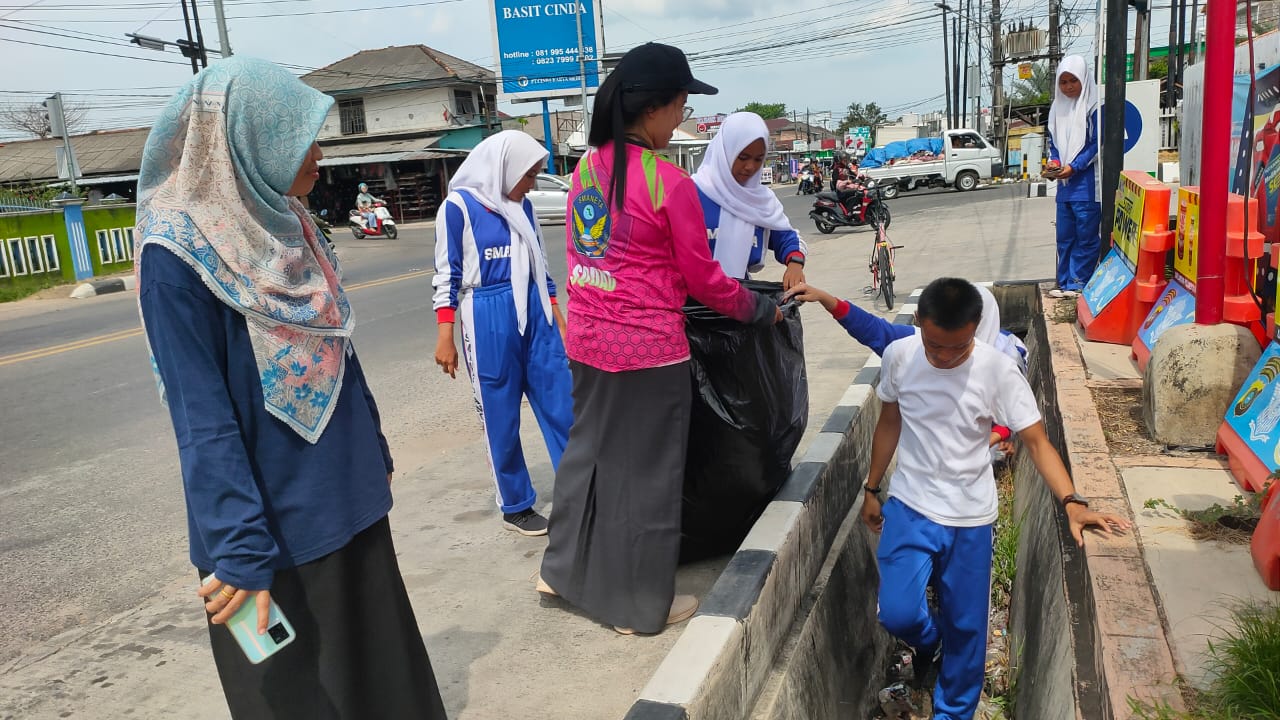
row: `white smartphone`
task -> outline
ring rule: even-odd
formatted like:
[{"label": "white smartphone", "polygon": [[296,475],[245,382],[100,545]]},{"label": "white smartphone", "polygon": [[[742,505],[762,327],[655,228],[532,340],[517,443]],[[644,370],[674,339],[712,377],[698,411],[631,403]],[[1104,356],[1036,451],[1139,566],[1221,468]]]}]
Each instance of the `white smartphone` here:
[{"label": "white smartphone", "polygon": [[[265,634],[259,635],[257,631],[257,615],[256,604],[251,597],[232,616],[225,625],[232,634],[249,661],[253,664],[259,664],[292,642],[296,635],[294,629],[282,612],[273,598],[270,603],[267,630]],[[211,575],[203,579],[202,586],[207,585],[216,575]]]}]

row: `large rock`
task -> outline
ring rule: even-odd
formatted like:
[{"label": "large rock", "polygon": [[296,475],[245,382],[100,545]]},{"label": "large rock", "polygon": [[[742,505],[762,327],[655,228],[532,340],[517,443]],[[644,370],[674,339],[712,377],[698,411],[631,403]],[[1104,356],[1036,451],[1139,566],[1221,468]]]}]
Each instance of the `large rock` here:
[{"label": "large rock", "polygon": [[1212,446],[1229,405],[1260,357],[1261,350],[1254,336],[1245,328],[1225,323],[1211,326],[1190,324],[1174,327],[1163,333],[1155,347],[1143,378],[1143,410],[1146,424],[1156,442],[1180,446]]}]

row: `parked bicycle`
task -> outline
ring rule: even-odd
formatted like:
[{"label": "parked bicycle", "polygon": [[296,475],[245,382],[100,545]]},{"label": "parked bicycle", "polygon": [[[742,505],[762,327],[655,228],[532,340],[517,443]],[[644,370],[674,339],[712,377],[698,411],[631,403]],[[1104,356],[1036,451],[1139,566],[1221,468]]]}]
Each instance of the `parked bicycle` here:
[{"label": "parked bicycle", "polygon": [[872,245],[869,261],[869,270],[871,274],[871,285],[864,289],[864,293],[874,298],[878,295],[884,300],[887,310],[892,310],[894,306],[894,282],[896,278],[894,261],[896,249],[902,249],[903,245],[894,245],[889,238],[887,230],[887,222],[877,220],[873,222],[877,241]]}]

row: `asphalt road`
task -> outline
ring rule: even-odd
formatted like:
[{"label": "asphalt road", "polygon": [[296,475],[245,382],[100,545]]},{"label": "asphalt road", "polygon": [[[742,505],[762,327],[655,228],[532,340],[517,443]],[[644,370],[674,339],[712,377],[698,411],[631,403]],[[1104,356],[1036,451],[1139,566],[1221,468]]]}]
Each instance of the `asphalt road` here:
[{"label": "asphalt road", "polygon": [[[132,292],[85,300],[29,300],[0,307],[0,491],[0,668],[30,647],[75,626],[101,622],[143,602],[161,588],[193,573],[186,557],[185,514],[174,439],[167,413],[158,401]],[[338,232],[339,252],[357,320],[355,340],[384,417],[396,419],[395,434],[428,439],[436,458],[447,457],[453,440],[443,430],[473,412],[468,393],[459,392],[428,362],[435,338],[430,281],[434,236],[429,226],[403,228],[399,240],[355,239]],[[950,212],[961,206],[1008,200],[1024,190],[1019,186],[997,186],[963,194],[952,191],[916,191],[891,201],[895,222],[913,215]],[[894,237],[904,248],[898,256],[900,289],[923,283],[949,266],[927,259],[927,238]],[[867,229],[841,229],[829,236],[818,236],[806,214],[814,198],[795,196],[792,188],[778,190],[789,216],[812,244],[871,240]],[[1010,277],[998,253],[987,259],[975,249],[972,268],[988,278]],[[563,225],[546,227],[553,276],[564,281],[564,254],[554,251],[563,235]],[[851,251],[863,253],[869,246],[858,244]],[[1004,252],[1017,241],[1009,237]]]}]

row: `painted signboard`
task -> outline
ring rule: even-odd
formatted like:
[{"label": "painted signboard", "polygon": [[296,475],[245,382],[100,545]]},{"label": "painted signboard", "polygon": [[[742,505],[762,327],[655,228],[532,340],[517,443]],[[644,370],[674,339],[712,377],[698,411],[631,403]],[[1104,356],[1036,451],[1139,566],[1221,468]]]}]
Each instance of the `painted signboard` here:
[{"label": "painted signboard", "polygon": [[[582,91],[581,61],[585,63],[586,87],[594,90],[600,83],[598,39],[603,36],[598,0],[539,2],[532,0],[494,0],[491,10],[492,32],[499,96],[503,101],[511,101],[580,95]],[[581,14],[581,47],[579,43],[578,14]]]},{"label": "painted signboard", "polygon": [[1227,424],[1262,463],[1272,470],[1280,468],[1280,345],[1272,343],[1267,346],[1258,364],[1243,385],[1240,392],[1228,409],[1225,420]]},{"label": "painted signboard", "polygon": [[1198,187],[1180,187],[1178,194],[1178,208],[1174,260],[1174,271],[1193,292],[1195,288],[1198,258],[1199,205],[1200,197]]},{"label": "painted signboard", "polygon": [[1116,248],[1112,248],[1095,272],[1081,295],[1087,304],[1091,313],[1096,316],[1108,305],[1135,279],[1133,267],[1129,265],[1121,252]]}]

